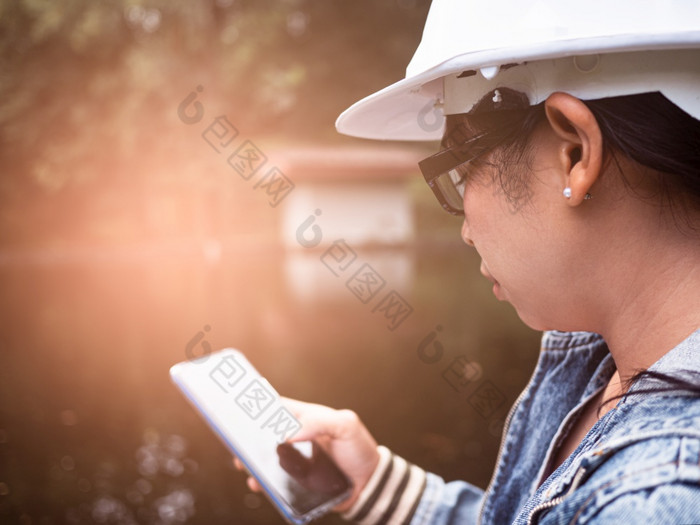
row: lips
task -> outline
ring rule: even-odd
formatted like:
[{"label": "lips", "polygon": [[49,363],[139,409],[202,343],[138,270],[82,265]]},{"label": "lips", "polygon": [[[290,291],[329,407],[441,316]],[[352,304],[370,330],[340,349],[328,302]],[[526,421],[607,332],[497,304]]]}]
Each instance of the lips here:
[{"label": "lips", "polygon": [[480,267],[480,271],[483,276],[493,284],[493,288],[492,289],[493,293],[498,300],[504,300],[499,282],[493,277],[486,266],[483,262]]},{"label": "lips", "polygon": [[494,284],[498,284],[498,281],[491,275],[484,262],[482,261],[480,268],[480,273],[488,280]]}]

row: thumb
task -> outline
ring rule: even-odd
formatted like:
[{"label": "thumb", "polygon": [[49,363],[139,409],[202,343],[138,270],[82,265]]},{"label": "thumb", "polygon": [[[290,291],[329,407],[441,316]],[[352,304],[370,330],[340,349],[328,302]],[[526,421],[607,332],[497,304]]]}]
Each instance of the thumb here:
[{"label": "thumb", "polygon": [[327,438],[335,440],[341,440],[350,438],[358,422],[356,414],[349,410],[337,410],[321,405],[303,402],[283,397],[283,403],[297,419],[301,425],[301,429],[290,438],[289,442],[305,441],[320,438]]}]

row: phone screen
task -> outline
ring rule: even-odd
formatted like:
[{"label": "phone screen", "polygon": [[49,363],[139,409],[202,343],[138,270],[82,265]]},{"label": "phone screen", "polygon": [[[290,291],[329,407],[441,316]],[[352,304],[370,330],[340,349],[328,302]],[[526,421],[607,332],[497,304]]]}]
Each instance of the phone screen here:
[{"label": "phone screen", "polygon": [[172,379],[234,454],[242,461],[286,519],[295,523],[304,523],[326,512],[346,498],[350,494],[351,482],[319,445],[310,441],[291,443],[287,442],[302,426],[283,404],[278,394],[239,351],[226,349],[203,358],[178,364],[171,368]]},{"label": "phone screen", "polygon": [[[296,443],[286,443],[277,446],[275,457],[270,463],[265,471],[272,485],[279,487],[282,496],[298,514],[307,514],[330,501],[348,492],[349,486],[347,478],[319,445],[314,442],[307,441]],[[261,449],[257,451],[260,459],[270,456],[270,451]]]}]

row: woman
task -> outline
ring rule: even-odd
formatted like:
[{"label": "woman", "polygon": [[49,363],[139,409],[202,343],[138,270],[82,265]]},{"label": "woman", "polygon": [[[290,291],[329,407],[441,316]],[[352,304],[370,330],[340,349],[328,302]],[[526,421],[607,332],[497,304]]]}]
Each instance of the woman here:
[{"label": "woman", "polygon": [[289,400],[304,427],[294,440],[317,438],[355,482],[354,496],[339,508],[349,520],[367,523],[700,523],[700,148],[700,11],[689,2],[665,2],[654,5],[626,2],[539,2],[526,13],[516,1],[484,4],[449,0],[433,2],[421,44],[403,80],[354,105],[338,119],[339,131],[364,137],[418,140],[443,136],[442,151],[420,164],[425,177],[446,211],[464,215],[462,239],[482,256],[481,273],[492,282],[495,296],[512,304],[526,325],[545,331],[542,351],[533,377],[510,413],[493,479],[485,492],[465,482],[447,483],[379,447],[354,413]]}]

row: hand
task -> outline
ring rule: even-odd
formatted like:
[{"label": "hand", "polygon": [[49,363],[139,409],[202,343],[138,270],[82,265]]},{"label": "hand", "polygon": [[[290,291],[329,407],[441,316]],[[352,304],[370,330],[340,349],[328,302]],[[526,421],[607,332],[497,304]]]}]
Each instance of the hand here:
[{"label": "hand", "polygon": [[[350,508],[371,476],[379,461],[376,442],[355,413],[349,410],[337,410],[327,407],[284,398],[283,403],[294,415],[302,425],[301,430],[294,435],[290,442],[313,440],[325,449],[326,451],[352,481],[354,486],[352,494],[347,500],[335,507],[336,511],[341,512]],[[258,492],[262,490],[253,477],[249,477],[247,481],[251,490]],[[233,461],[239,470],[243,470],[243,466],[237,459]]]}]

